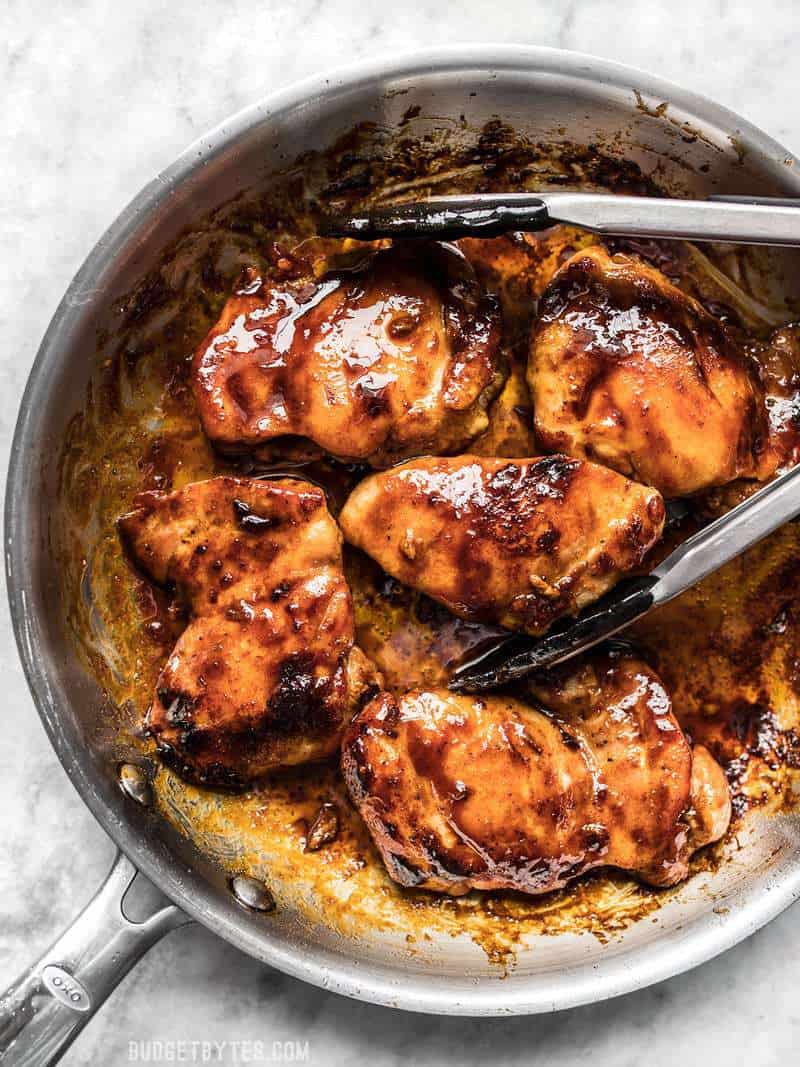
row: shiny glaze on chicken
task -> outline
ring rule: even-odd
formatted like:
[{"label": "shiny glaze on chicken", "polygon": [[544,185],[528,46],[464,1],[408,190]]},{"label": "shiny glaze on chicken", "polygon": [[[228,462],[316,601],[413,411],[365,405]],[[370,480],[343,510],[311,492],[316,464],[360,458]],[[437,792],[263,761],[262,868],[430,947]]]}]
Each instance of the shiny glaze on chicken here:
[{"label": "shiny glaze on chicken", "polygon": [[472,265],[481,284],[496,297],[502,310],[503,328],[502,345],[509,367],[509,375],[501,391],[489,408],[489,428],[471,443],[468,451],[478,455],[510,457],[537,455],[530,393],[525,379],[530,332],[538,300],[561,262],[592,236],[571,227],[558,226],[537,234],[507,234],[492,239],[464,238],[457,245]]},{"label": "shiny glaze on chicken", "polygon": [[438,600],[457,616],[536,634],[544,632],[558,617],[574,613],[612,587],[623,574],[639,565],[662,533],[665,507],[658,492],[641,486],[593,463],[557,455],[536,459],[504,460],[469,456],[417,460],[367,478],[354,489],[338,520],[347,540],[372,556],[390,575]]},{"label": "shiny glaze on chicken", "polygon": [[[682,846],[658,865],[648,868],[641,863],[640,847],[655,842],[657,821],[667,813],[659,807],[656,772],[663,754],[664,735],[681,728],[674,716],[671,699],[658,673],[625,647],[611,645],[607,652],[599,651],[533,676],[522,685],[528,697],[557,717],[572,725],[588,743],[609,787],[603,801],[613,822],[615,866],[637,871],[651,885],[673,884],[688,876],[688,861],[694,851],[724,836],[731,818],[731,796],[723,770],[705,746],[695,743],[692,750],[689,799],[679,814],[691,829]],[[642,820],[640,826],[630,825],[630,818]],[[664,764],[665,781],[670,772]]]},{"label": "shiny glaze on chicken", "polygon": [[471,697],[442,690],[413,691],[398,699],[385,692],[372,699],[348,728],[343,741],[342,768],[351,796],[370,830],[392,877],[402,885],[460,894],[472,889],[514,889],[533,894],[552,891],[595,866],[613,866],[629,870],[652,885],[669,886],[686,877],[691,852],[724,834],[730,818],[730,798],[722,770],[702,747],[693,752],[672,713],[670,699],[656,675],[640,661],[625,654],[598,655],[578,668],[538,687],[539,704],[504,696]]},{"label": "shiny glaze on chicken", "polygon": [[766,450],[761,463],[762,472],[766,474],[776,470],[788,469],[800,462],[800,326],[792,324],[774,331],[766,344],[754,344],[751,349],[761,368],[764,384],[769,430]]},{"label": "shiny glaze on chicken", "polygon": [[355,645],[351,595],[342,571],[341,537],[320,489],[302,481],[273,482],[220,476],[170,493],[143,493],[136,499],[137,509],[119,519],[119,532],[133,561],[154,582],[173,591],[191,618],[160,674],[145,726],[164,760],[188,778],[212,785],[238,789],[271,768],[319,759],[336,750],[341,731],[368,679],[369,664]]},{"label": "shiny glaze on chicken", "polygon": [[539,316],[532,335],[528,378],[533,398],[536,433],[545,449],[596,460],[671,497],[690,495],[741,478],[767,478],[775,469],[765,454],[769,430],[763,391],[757,371],[725,326],[653,267],[625,254],[610,255],[602,246],[579,251],[556,274],[540,302]]},{"label": "shiny glaze on chicken", "polygon": [[537,314],[537,304],[559,267],[578,250],[595,242],[596,236],[572,226],[558,225],[537,233],[509,233],[493,238],[462,238],[456,244],[473,266],[480,283],[498,298],[503,314],[503,342],[513,350],[519,349],[524,359],[527,355],[530,327]]},{"label": "shiny glaze on chicken", "polygon": [[297,437],[340,459],[365,462],[380,469],[415,454],[457,452],[488,427],[487,406],[503,382],[499,357],[500,322],[497,304],[479,285],[467,260],[452,245],[430,244],[381,250],[351,269],[330,270],[318,279],[302,259],[279,257],[274,277],[251,276],[228,301],[219,320],[195,352],[193,390],[206,434],[219,449],[230,451],[253,449],[269,456],[297,446]]}]

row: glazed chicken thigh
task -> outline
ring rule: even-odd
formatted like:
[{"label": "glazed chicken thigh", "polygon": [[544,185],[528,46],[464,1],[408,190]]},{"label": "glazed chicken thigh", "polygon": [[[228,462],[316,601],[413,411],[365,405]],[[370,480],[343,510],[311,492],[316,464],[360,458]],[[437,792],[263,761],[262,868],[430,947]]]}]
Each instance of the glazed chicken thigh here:
[{"label": "glazed chicken thigh", "polygon": [[187,778],[209,785],[239,788],[273,767],[321,758],[336,750],[343,727],[370,678],[369,664],[355,644],[351,596],[342,572],[341,537],[320,489],[301,481],[271,482],[220,476],[170,493],[146,492],[136,498],[137,509],[119,519],[119,532],[131,558],[152,581],[175,592],[192,617],[161,673],[145,725],[165,761]]},{"label": "glazed chicken thigh", "polygon": [[195,397],[206,434],[218,448],[227,451],[253,450],[269,456],[300,438],[344,461],[362,461],[380,469],[415,454],[457,452],[488,427],[486,408],[503,383],[499,356],[500,318],[496,301],[481,288],[467,259],[453,246],[432,243],[377,251],[356,269],[332,271],[319,278],[301,261],[279,258],[277,278],[251,278],[227,303],[220,318],[194,355],[193,374]]},{"label": "glazed chicken thigh", "polygon": [[[666,867],[645,869],[636,857],[648,833],[642,829],[648,819],[657,819],[660,801],[664,799],[666,814],[671,810],[665,798],[659,798],[654,779],[647,775],[658,766],[653,753],[661,753],[662,734],[683,733],[672,713],[671,700],[659,676],[633,653],[613,646],[608,652],[597,652],[530,677],[524,686],[528,698],[574,727],[588,743],[606,779],[607,791],[603,801],[615,822],[615,866],[637,871],[651,884],[670,884],[687,876],[686,863],[694,851],[724,836],[731,818],[730,794],[722,768],[703,745],[693,745],[689,803],[681,811],[691,832]],[[642,824],[625,828],[625,810]]]},{"label": "glazed chicken thigh", "polygon": [[662,533],[665,511],[660,494],[593,463],[557,455],[536,459],[505,460],[471,456],[420,459],[367,478],[353,490],[338,520],[347,540],[372,556],[389,574],[445,605],[455,616],[539,635],[559,617],[573,614],[611,588],[624,573],[639,565]]},{"label": "glazed chicken thigh", "polygon": [[659,490],[667,497],[685,496],[739,479],[765,476],[760,464],[768,433],[765,402],[758,373],[724,326],[656,269],[629,255],[611,255],[599,246],[576,253],[556,274],[540,302],[540,315],[532,333],[528,377],[533,398],[536,433],[545,448],[595,460]]},{"label": "glazed chicken thigh", "polygon": [[342,745],[342,769],[352,798],[369,829],[392,878],[402,885],[460,894],[472,889],[512,889],[535,894],[554,890],[592,867],[613,866],[632,872],[650,884],[667,887],[688,876],[688,859],[697,848],[724,835],[730,818],[729,791],[721,769],[704,749],[692,750],[673,716],[669,697],[655,674],[633,656],[601,654],[555,683],[542,683],[542,695],[553,707],[503,696],[471,697],[440,690],[410,692],[398,700],[385,692],[374,697],[348,727]]}]

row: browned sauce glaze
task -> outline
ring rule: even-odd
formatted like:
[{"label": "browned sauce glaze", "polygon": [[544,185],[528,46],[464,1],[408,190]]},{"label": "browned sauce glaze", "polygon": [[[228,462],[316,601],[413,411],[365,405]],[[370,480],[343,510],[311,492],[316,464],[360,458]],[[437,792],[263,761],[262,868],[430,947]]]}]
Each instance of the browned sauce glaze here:
[{"label": "browned sauce glaze", "polygon": [[762,469],[768,471],[786,469],[800,462],[800,327],[794,324],[777,329],[765,344],[751,342],[749,348],[752,357],[759,366],[764,387],[768,420],[767,450],[762,459]]},{"label": "browned sauce glaze", "polygon": [[455,616],[442,605],[388,575],[372,560],[361,552],[345,546],[345,568],[353,591],[357,640],[364,652],[378,667],[388,690],[398,694],[410,687],[436,688],[446,686],[456,668],[463,662],[491,649],[509,636],[501,626],[466,621]]},{"label": "browned sauce glaze", "polygon": [[800,766],[800,611],[796,600],[800,584],[800,523],[786,525],[763,544],[746,553],[673,602],[637,623],[630,635],[644,648],[669,690],[684,729],[693,741],[705,745],[725,767],[732,790],[734,811],[741,814],[754,807],[794,803],[794,773]]},{"label": "browned sauce glaze", "polygon": [[457,616],[535,634],[543,632],[560,616],[574,613],[609,589],[624,573],[638,566],[662,533],[665,507],[659,493],[630,481],[599,465],[556,455],[535,460],[503,460],[470,456],[416,460],[365,479],[355,488],[339,518],[346,540],[367,552],[390,574],[442,603]]},{"label": "browned sauce glaze", "polygon": [[[440,690],[414,691],[398,699],[385,692],[372,700],[349,726],[343,744],[343,771],[355,803],[370,829],[392,876],[401,884],[458,894],[473,888],[548,893],[597,865],[623,867],[654,885],[672,885],[686,876],[690,853],[723,835],[730,819],[730,800],[723,772],[703,748],[693,753],[673,715],[669,697],[657,676],[635,657],[618,654],[597,656],[532,686],[538,704],[503,696],[471,697]],[[693,808],[699,834],[694,840],[686,816]]]},{"label": "browned sauce glaze", "polygon": [[[268,881],[280,906],[357,941],[386,930],[413,955],[439,936],[469,935],[500,965],[511,964],[518,944],[532,934],[589,931],[603,940],[659,908],[666,892],[604,867],[542,897],[492,890],[456,897],[397,887],[389,878],[364,824],[351,805],[335,761],[271,771],[256,787],[236,796],[190,784],[151,758],[155,744],[137,735],[166,659],[187,625],[184,608],[129,565],[113,525],[141,490],[169,491],[220,474],[302,478],[323,487],[334,515],[364,471],[323,460],[269,466],[252,453],[225,456],[208,445],[193,397],[190,355],[210,332],[241,278],[292,281],[277,262],[308,259],[305,246],[293,257],[296,241],[314,233],[317,205],[357,206],[375,196],[572,186],[646,193],[660,191],[632,164],[619,162],[620,146],[537,146],[498,122],[460,141],[445,130],[395,144],[369,124],[351,133],[324,156],[310,156],[268,188],[224,205],[166,247],[161,261],[119,305],[119,313],[99,342],[100,357],[85,408],[75,417],[63,446],[61,492],[50,527],[54,551],[61,564],[66,612],[80,657],[108,696],[91,729],[109,764],[130,759],[151,767],[159,812],[230,874],[247,873]],[[672,696],[674,714],[699,753],[705,744],[726,769],[738,824],[754,806],[769,812],[793,804],[800,763],[799,613],[795,608],[800,552],[800,525],[785,529],[642,624],[633,636]],[[388,576],[359,551],[345,546],[344,566],[352,593],[357,641],[384,674],[384,687],[398,700],[412,688],[442,688],[459,661],[498,637],[498,627],[465,621]],[[504,322],[500,346],[512,369],[507,385],[488,408],[489,426],[469,448],[476,454],[513,457],[536,455],[525,370],[528,329],[551,275],[571,255],[597,242],[593,236],[558,226],[544,235],[461,245],[481,282],[502,303]],[[714,273],[708,272],[690,245],[628,242],[625,248],[655,266],[727,324],[743,331],[759,369],[767,361],[770,327],[792,318],[785,305],[768,309],[756,285],[769,272],[753,252],[712,250]],[[791,438],[797,425],[796,363],[780,369],[773,414]],[[305,851],[306,838],[324,804],[336,804],[339,832],[317,850]],[[717,866],[723,853],[715,848],[692,859],[692,870]],[[733,303],[728,283],[720,284],[719,266],[741,286]],[[688,811],[693,834],[703,830]],[[315,283],[326,274],[312,263]]]},{"label": "browned sauce glaze", "polygon": [[271,482],[218,476],[171,493],[148,492],[136,497],[137,509],[119,519],[119,531],[133,560],[151,580],[175,593],[191,616],[159,676],[145,728],[156,741],[162,759],[186,777],[215,787],[240,788],[271,768],[319,759],[336,751],[343,726],[369,683],[370,667],[355,645],[351,595],[342,570],[341,537],[320,489],[300,481]]},{"label": "browned sauce glaze", "polygon": [[548,449],[598,460],[671,496],[684,496],[741,478],[769,477],[775,471],[775,462],[764,461],[769,429],[764,395],[757,369],[724,326],[653,267],[620,253],[612,257],[601,247],[580,251],[559,270],[543,297],[531,344],[529,375],[538,437]]},{"label": "browned sauce glaze", "polygon": [[226,305],[219,320],[197,349],[193,366],[195,396],[206,433],[217,446],[229,450],[256,448],[268,455],[280,454],[281,439],[304,438],[329,454],[383,468],[411,454],[458,451],[489,426],[485,408],[503,383],[498,351],[500,327],[496,302],[480,287],[466,259],[451,245],[412,246],[379,250],[357,269],[330,271],[317,280],[305,262],[284,256],[277,260],[277,277],[250,275]]},{"label": "browned sauce glaze", "polygon": [[498,298],[503,312],[502,344],[510,369],[505,385],[490,407],[488,429],[470,445],[469,450],[477,455],[515,457],[536,455],[540,450],[535,438],[530,393],[525,379],[530,331],[536,313],[537,303],[553,274],[572,253],[596,240],[592,235],[568,226],[558,226],[538,234],[510,234],[491,239],[465,238],[458,242],[459,247],[471,262],[480,282]]}]

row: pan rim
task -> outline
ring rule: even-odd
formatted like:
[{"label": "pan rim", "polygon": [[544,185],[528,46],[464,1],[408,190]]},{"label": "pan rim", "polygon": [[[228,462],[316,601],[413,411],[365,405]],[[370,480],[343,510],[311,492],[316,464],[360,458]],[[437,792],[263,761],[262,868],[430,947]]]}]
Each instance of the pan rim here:
[{"label": "pan rim", "polygon": [[737,114],[699,95],[635,68],[585,54],[535,46],[454,44],[405,54],[378,56],[305,78],[250,104],[189,145],[177,159],[134,197],[100,238],[66,290],[41,342],[22,397],[12,442],[5,497],[5,566],[10,614],[18,651],[29,688],[51,744],[77,790],[104,830],[154,884],[191,916],[239,948],[290,975],[357,999],[427,1013],[481,1016],[525,1014],[559,1010],[620,995],[686,971],[730,948],[780,913],[800,895],[800,860],[771,892],[751,900],[697,937],[641,948],[608,975],[580,974],[556,994],[544,983],[520,977],[512,994],[513,973],[504,983],[484,982],[460,1000],[448,994],[447,983],[399,983],[404,974],[394,966],[395,979],[362,971],[342,954],[330,963],[284,945],[251,937],[216,905],[212,890],[196,896],[150,845],[117,819],[98,791],[67,737],[58,729],[59,713],[28,617],[23,502],[31,470],[31,443],[35,437],[36,398],[46,393],[49,369],[63,358],[66,337],[78,318],[79,298],[126,245],[154,208],[210,159],[269,118],[294,109],[306,100],[379,84],[392,78],[409,78],[460,71],[483,75],[490,71],[555,74],[579,79],[609,89],[639,90],[644,96],[665,100],[715,126],[733,131],[747,147],[778,163],[786,163],[786,184],[800,190],[800,161],[775,140]]}]

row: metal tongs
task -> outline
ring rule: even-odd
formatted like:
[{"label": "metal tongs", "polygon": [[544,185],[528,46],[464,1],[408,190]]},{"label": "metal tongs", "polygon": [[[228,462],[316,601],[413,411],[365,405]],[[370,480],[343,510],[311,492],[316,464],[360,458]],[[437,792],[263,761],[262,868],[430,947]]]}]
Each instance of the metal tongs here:
[{"label": "metal tongs", "polygon": [[487,654],[458,668],[450,684],[450,688],[467,691],[484,690],[513,682],[532,672],[568,660],[620,632],[653,609],[669,602],[771,533],[800,514],[800,469],[799,465],[782,474],[727,513],[682,543],[650,574],[625,580],[575,618],[558,624],[539,640],[511,634],[507,641]]},{"label": "metal tongs", "polygon": [[367,241],[386,238],[417,238],[453,240],[464,237],[492,237],[510,231],[536,232],[559,223],[572,224],[602,235],[649,237],[752,244],[800,246],[800,200],[746,196],[713,196],[703,201],[562,191],[535,193],[480,194],[436,197],[426,200],[374,207],[362,215],[331,215],[321,221],[320,235],[346,237]]}]

